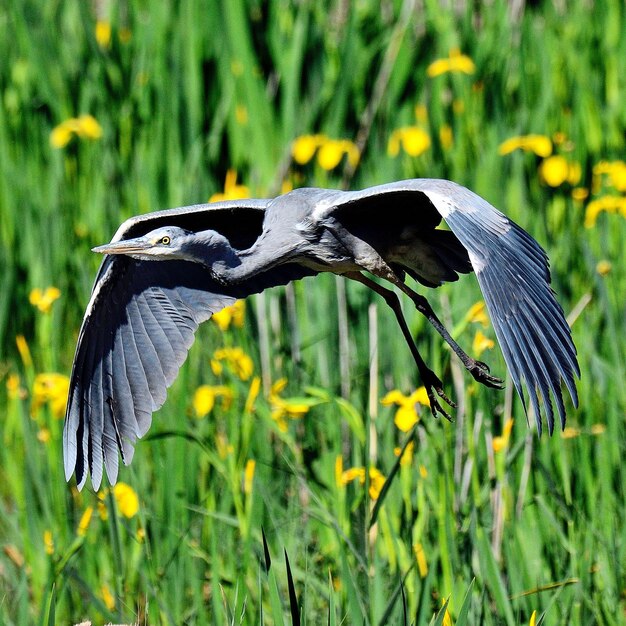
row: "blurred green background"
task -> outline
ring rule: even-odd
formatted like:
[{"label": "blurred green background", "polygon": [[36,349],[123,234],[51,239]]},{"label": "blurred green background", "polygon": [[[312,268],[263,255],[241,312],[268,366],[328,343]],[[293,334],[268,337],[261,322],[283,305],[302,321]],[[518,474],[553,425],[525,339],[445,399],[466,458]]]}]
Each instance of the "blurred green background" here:
[{"label": "blurred green background", "polygon": [[[625,619],[624,393],[626,169],[625,165],[626,21],[621,0],[525,3],[380,1],[83,2],[3,0],[0,13],[0,623],[15,624],[80,622],[285,624],[295,622],[288,589],[291,580],[304,623],[621,624]],[[299,185],[358,188],[408,177],[446,177],[468,186],[512,217],[538,239],[551,257],[554,288],[572,326],[582,371],[579,410],[570,407],[567,431],[540,439],[528,428],[518,397],[476,386],[408,303],[404,309],[421,351],[459,403],[454,424],[436,419],[408,398],[421,383],[387,306],[360,287],[325,275],[267,293],[202,328],[186,365],[116,490],[78,491],[63,480],[61,438],[65,396],[77,333],[99,261],[89,248],[107,242],[127,216],[219,197],[269,197]],[[473,276],[427,294],[462,344],[504,377],[505,368],[489,326],[471,307],[481,298]],[[273,562],[268,572],[262,530]]]}]

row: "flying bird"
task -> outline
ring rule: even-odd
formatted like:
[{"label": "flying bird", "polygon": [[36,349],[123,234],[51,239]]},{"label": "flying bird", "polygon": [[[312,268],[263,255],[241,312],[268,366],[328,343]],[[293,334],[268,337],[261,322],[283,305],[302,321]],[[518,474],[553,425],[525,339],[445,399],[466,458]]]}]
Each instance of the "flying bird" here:
[{"label": "flying bird", "polygon": [[[119,456],[127,466],[132,460],[135,442],[149,430],[153,412],[163,405],[167,393],[186,357],[198,325],[239,298],[322,272],[332,272],[360,282],[381,295],[393,310],[427,390],[433,414],[448,415],[438,398],[454,407],[437,375],[424,363],[406,323],[397,293],[371,278],[375,276],[406,294],[455,352],[474,379],[490,387],[502,387],[502,381],[490,374],[487,365],[468,356],[449,334],[425,298],[406,283],[407,276],[431,289],[472,271],[476,274],[502,352],[525,411],[528,407],[522,387],[524,382],[540,435],[544,410],[550,435],[555,425],[554,401],[562,428],[567,417],[560,387],[563,380],[576,407],[578,402],[575,379],[580,373],[570,329],[551,289],[547,254],[530,235],[477,194],[448,180],[412,179],[350,192],[312,188],[297,189],[273,199],[228,201],[182,207],[133,217],[122,224],[110,243],[93,249],[104,255],[79,334],[71,377],[63,440],[65,474],[68,481],[74,472],[80,489],[90,473],[94,489],[98,490],[105,470],[111,485],[117,481]],[[449,229],[438,228],[444,219]]]}]

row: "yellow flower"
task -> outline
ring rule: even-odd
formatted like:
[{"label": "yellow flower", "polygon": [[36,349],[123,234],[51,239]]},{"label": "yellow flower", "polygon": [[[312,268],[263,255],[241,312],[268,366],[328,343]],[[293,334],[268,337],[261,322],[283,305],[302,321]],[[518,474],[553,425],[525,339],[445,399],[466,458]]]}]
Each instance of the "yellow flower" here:
[{"label": "yellow flower", "polygon": [[195,391],[192,403],[197,417],[202,418],[209,414],[214,407],[216,398],[222,397],[222,406],[224,410],[228,410],[233,398],[233,394],[232,390],[224,386],[216,386],[202,385]]},{"label": "yellow flower", "polygon": [[101,594],[103,601],[107,608],[111,611],[115,609],[115,600],[109,588],[106,584],[103,584],[101,588]]},{"label": "yellow flower", "polygon": [[244,408],[244,413],[252,413],[254,409],[254,405],[259,393],[261,385],[261,377],[255,376],[252,380],[247,397]]},{"label": "yellow flower", "polygon": [[80,519],[77,529],[77,535],[83,537],[85,536],[89,527],[92,518],[93,512],[93,506],[88,506],[83,513]]},{"label": "yellow flower", "polygon": [[102,134],[102,128],[92,115],[86,114],[76,118],[71,118],[58,125],[51,131],[50,140],[51,145],[55,148],[63,148],[68,144],[74,134],[80,138],[84,138],[94,140],[101,138]]},{"label": "yellow flower", "polygon": [[604,174],[608,175],[610,185],[619,191],[624,192],[626,191],[626,163],[622,161],[616,161],[610,162],[606,161],[602,161],[594,166],[593,171],[594,176],[600,176]]},{"label": "yellow flower", "polygon": [[304,165],[312,160],[318,147],[322,145],[327,139],[325,135],[318,134],[316,135],[303,135],[296,138],[292,145],[292,155],[297,164]]},{"label": "yellow flower", "polygon": [[389,391],[381,400],[381,404],[388,406],[392,404],[398,405],[394,420],[395,426],[404,432],[409,431],[419,420],[419,416],[416,409],[416,404],[418,403],[428,407],[430,404],[425,387],[420,387],[413,392],[410,396],[406,396],[398,390]]},{"label": "yellow flower", "polygon": [[529,626],[536,626],[536,610],[534,610],[531,615],[529,623]]},{"label": "yellow flower", "polygon": [[54,553],[54,543],[52,534],[50,530],[44,530],[43,537],[44,547],[46,554],[51,555]]},{"label": "yellow flower", "polygon": [[584,224],[586,228],[590,228],[594,226],[598,216],[601,212],[614,213],[620,213],[626,218],[626,197],[611,195],[605,195],[593,200],[587,205]]},{"label": "yellow flower", "polygon": [[602,260],[597,263],[596,268],[597,273],[602,276],[605,276],[609,274],[612,268],[611,262],[607,260]]},{"label": "yellow flower", "polygon": [[28,344],[24,336],[22,335],[16,335],[16,345],[22,361],[23,365],[27,368],[32,368],[33,365],[32,358]]},{"label": "yellow flower", "polygon": [[539,174],[542,180],[551,187],[557,187],[566,182],[575,185],[580,181],[581,175],[581,169],[580,164],[573,162],[568,162],[562,155],[554,155],[545,159],[539,166]]},{"label": "yellow flower", "polygon": [[[376,500],[379,496],[385,481],[384,475],[375,467],[369,467],[369,477],[370,481],[369,494],[372,500]],[[344,471],[341,477],[341,485],[345,485],[357,479],[360,484],[365,484],[365,467],[355,467]]]},{"label": "yellow flower", "polygon": [[419,542],[415,544],[414,543],[413,548],[417,563],[418,567],[419,574],[422,579],[426,577],[428,573],[428,567],[427,563],[424,549],[421,543]]},{"label": "yellow flower", "polygon": [[419,469],[420,476],[423,480],[424,479],[428,476],[428,471],[426,467],[424,465],[420,464],[418,469]]},{"label": "yellow flower", "polygon": [[603,434],[606,430],[606,425],[601,423],[597,423],[592,425],[590,431],[592,435],[597,436]]},{"label": "yellow flower", "polygon": [[223,193],[215,193],[209,198],[209,202],[214,202],[227,200],[246,199],[251,197],[249,187],[242,185],[237,185],[237,174],[235,170],[229,169],[226,174]]},{"label": "yellow flower", "polygon": [[571,193],[572,197],[575,201],[580,202],[584,201],[589,195],[589,190],[584,187],[575,187]]},{"label": "yellow flower", "polygon": [[215,351],[211,362],[211,366],[214,373],[218,376],[222,371],[222,365],[221,361],[225,361],[232,373],[243,381],[249,380],[253,372],[254,366],[252,359],[239,347],[228,348],[222,348]]},{"label": "yellow flower", "polygon": [[453,144],[453,134],[452,129],[449,125],[445,124],[439,130],[439,135],[440,143],[443,149],[447,150],[451,148]]},{"label": "yellow flower", "polygon": [[227,459],[228,455],[233,454],[234,448],[232,444],[228,443],[227,438],[221,433],[216,434],[216,447],[219,456],[222,460]]},{"label": "yellow flower", "polygon": [[472,346],[472,349],[475,355],[478,357],[487,349],[492,349],[495,345],[494,341],[486,336],[479,330],[478,330],[475,335]]},{"label": "yellow flower", "polygon": [[329,171],[337,167],[345,154],[350,164],[355,167],[358,164],[360,156],[357,146],[352,142],[348,140],[326,139],[319,148],[317,155],[317,159],[318,163],[323,170]]},{"label": "yellow flower", "polygon": [[233,305],[225,307],[223,309],[212,315],[211,320],[217,324],[221,331],[227,331],[231,324],[238,328],[243,328],[245,317],[245,300],[237,300]]},{"label": "yellow flower", "polygon": [[[448,610],[446,606],[445,614],[443,619],[442,626],[453,626],[451,618]],[[446,600],[442,598],[442,607],[446,605]]]},{"label": "yellow flower", "polygon": [[338,487],[342,486],[344,484],[342,479],[343,475],[343,460],[341,455],[336,456],[334,472],[335,476],[335,482]]},{"label": "yellow flower", "polygon": [[111,25],[109,21],[103,20],[97,20],[95,27],[95,37],[97,42],[101,48],[106,49],[110,48],[111,38]]},{"label": "yellow flower", "polygon": [[552,153],[552,143],[549,137],[543,135],[533,134],[528,135],[516,136],[508,139],[500,145],[498,151],[500,155],[506,155],[518,149],[531,152],[543,158],[549,157]]},{"label": "yellow flower", "polygon": [[6,386],[8,398],[12,400],[22,399],[26,396],[26,392],[21,386],[20,379],[19,375],[15,374],[10,374],[7,379]]},{"label": "yellow flower", "polygon": [[470,57],[460,53],[457,48],[450,50],[448,58],[439,59],[430,64],[426,71],[428,77],[435,77],[447,73],[458,73],[473,74],[475,71],[475,65]]},{"label": "yellow flower", "polygon": [[253,482],[255,471],[256,461],[253,459],[249,459],[246,463],[244,471],[244,478],[243,489],[245,494],[250,494],[252,491]]},{"label": "yellow flower", "polygon": [[49,442],[51,437],[51,434],[49,429],[44,427],[40,429],[37,433],[37,438],[40,442],[45,444]]},{"label": "yellow flower", "polygon": [[60,419],[64,416],[69,388],[69,378],[64,375],[56,373],[44,373],[36,375],[33,386],[33,395],[32,412],[35,413],[45,402],[49,403],[53,416]]},{"label": "yellow flower", "polygon": [[494,452],[498,453],[499,452],[506,449],[508,446],[513,425],[514,421],[512,418],[508,418],[505,423],[503,427],[502,435],[494,437],[492,443]]},{"label": "yellow flower", "polygon": [[43,313],[48,313],[51,309],[52,304],[60,297],[61,293],[58,288],[50,286],[43,290],[36,288],[31,291],[29,295],[29,302]]},{"label": "yellow flower", "polygon": [[269,400],[271,407],[271,417],[276,422],[278,427],[281,432],[287,432],[288,428],[286,418],[295,419],[301,419],[317,401],[314,399],[290,399],[282,398],[280,394],[285,389],[287,382],[287,378],[281,378],[274,383],[271,387],[269,395]]},{"label": "yellow flower", "polygon": [[489,325],[489,320],[486,314],[486,309],[485,302],[481,300],[472,305],[465,316],[465,320],[469,323],[480,323],[486,329]]},{"label": "yellow flower", "polygon": [[[401,457],[400,462],[400,466],[406,466],[412,463],[414,448],[414,442],[410,441]],[[394,455],[398,456],[402,453],[402,448],[398,447],[394,447]]]},{"label": "yellow flower", "polygon": [[564,439],[569,439],[573,438],[578,437],[581,433],[580,429],[574,428],[570,426],[567,426],[561,433],[561,437]]},{"label": "yellow flower", "polygon": [[139,503],[137,494],[130,486],[122,482],[120,482],[112,487],[112,491],[119,509],[123,516],[129,519],[136,515],[139,509]]},{"label": "yellow flower", "polygon": [[409,156],[416,157],[425,152],[431,146],[431,141],[427,132],[418,126],[401,127],[393,131],[389,140],[387,149],[388,155],[394,157],[398,155],[400,150],[400,145]]},{"label": "yellow flower", "polygon": [[238,124],[242,126],[246,126],[248,122],[248,111],[246,106],[242,104],[238,104],[235,109],[235,118]]}]

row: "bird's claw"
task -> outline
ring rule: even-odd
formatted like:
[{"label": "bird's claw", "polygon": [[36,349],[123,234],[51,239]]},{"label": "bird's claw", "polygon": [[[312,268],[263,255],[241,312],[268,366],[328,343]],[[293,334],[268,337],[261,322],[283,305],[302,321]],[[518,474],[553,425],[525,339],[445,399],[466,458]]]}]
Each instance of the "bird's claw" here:
[{"label": "bird's claw", "polygon": [[449,413],[443,409],[437,398],[437,395],[446,402],[451,407],[456,408],[456,403],[448,397],[443,388],[443,384],[439,378],[430,370],[427,375],[423,376],[423,380],[427,395],[429,400],[431,412],[436,419],[439,413],[449,421],[453,421]]},{"label": "bird's claw", "polygon": [[504,385],[503,380],[497,377],[490,375],[490,370],[487,364],[477,360],[472,360],[472,361],[467,368],[468,370],[475,380],[488,387],[499,389],[503,389]]}]

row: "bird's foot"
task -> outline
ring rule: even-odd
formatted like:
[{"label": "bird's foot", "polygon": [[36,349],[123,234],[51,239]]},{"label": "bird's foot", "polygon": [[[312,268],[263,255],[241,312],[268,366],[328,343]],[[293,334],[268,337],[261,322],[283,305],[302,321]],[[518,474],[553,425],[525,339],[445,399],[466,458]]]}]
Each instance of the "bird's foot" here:
[{"label": "bird's foot", "polygon": [[503,380],[497,377],[490,375],[490,370],[487,364],[478,360],[470,359],[466,366],[467,369],[475,380],[488,387],[501,389],[505,386]]},{"label": "bird's foot", "polygon": [[443,409],[437,398],[437,395],[442,399],[451,407],[456,408],[456,403],[448,397],[443,388],[443,384],[439,378],[430,370],[422,373],[422,377],[430,405],[430,410],[435,418],[437,418],[439,413],[449,421],[453,421],[449,413]]}]

